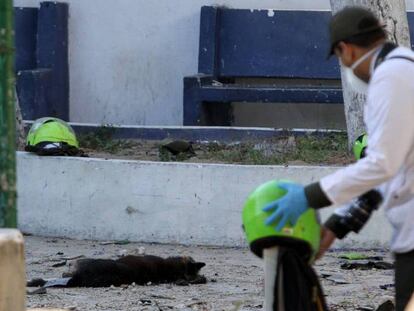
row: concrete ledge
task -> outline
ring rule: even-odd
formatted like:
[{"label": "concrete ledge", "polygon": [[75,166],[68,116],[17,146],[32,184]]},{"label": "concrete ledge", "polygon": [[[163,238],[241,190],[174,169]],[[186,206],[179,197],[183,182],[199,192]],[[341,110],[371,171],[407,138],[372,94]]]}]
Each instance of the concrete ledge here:
[{"label": "concrete ledge", "polygon": [[[25,153],[18,153],[19,224],[22,231],[38,235],[66,237],[80,239],[115,240],[125,239],[147,242],[233,246],[245,246],[245,241],[241,226],[241,210],[246,197],[256,186],[271,179],[284,178],[306,183],[312,182],[336,170],[336,167],[297,167],[194,164],[107,160],[87,158],[41,157]],[[382,213],[378,212],[367,227],[360,235],[351,237],[337,246],[358,247],[382,247],[388,244],[390,229]],[[329,215],[330,211],[325,209],[323,216]]]}]

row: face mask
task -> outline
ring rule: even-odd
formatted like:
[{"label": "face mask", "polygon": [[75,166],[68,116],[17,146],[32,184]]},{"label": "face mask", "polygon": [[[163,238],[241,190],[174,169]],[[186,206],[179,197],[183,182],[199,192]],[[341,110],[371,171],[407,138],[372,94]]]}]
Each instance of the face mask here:
[{"label": "face mask", "polygon": [[368,83],[364,81],[358,77],[354,74],[354,70],[362,63],[373,54],[378,51],[378,47],[368,52],[359,59],[350,67],[343,66],[344,70],[345,77],[348,83],[353,90],[358,93],[366,94],[367,92],[368,87]]}]

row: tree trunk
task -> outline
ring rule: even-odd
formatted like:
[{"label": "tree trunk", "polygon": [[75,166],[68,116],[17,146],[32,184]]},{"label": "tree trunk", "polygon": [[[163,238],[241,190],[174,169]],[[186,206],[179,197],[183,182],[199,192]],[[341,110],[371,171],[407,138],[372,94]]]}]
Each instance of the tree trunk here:
[{"label": "tree trunk", "polygon": [[[407,18],[405,0],[330,0],[332,10],[333,14],[347,6],[363,6],[370,9],[373,12],[387,25],[386,29],[389,34],[389,39],[397,44],[409,47],[410,45],[410,37]],[[366,99],[364,95],[354,92],[348,85],[342,71],[342,83],[344,99],[345,112],[350,148],[357,137],[365,132],[365,125],[363,121],[363,109]]]},{"label": "tree trunk", "polygon": [[18,96],[16,90],[15,92],[15,108],[16,128],[16,149],[21,151],[24,150],[25,146],[25,136],[26,138],[22,115],[19,102]]}]

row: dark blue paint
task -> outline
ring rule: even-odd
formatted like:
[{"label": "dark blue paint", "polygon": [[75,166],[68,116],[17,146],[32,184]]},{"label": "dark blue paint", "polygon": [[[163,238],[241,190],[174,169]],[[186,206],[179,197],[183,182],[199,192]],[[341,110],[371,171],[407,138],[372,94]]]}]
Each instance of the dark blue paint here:
[{"label": "dark blue paint", "polygon": [[38,8],[14,8],[15,39],[16,54],[15,55],[15,68],[16,72],[23,70],[28,70],[36,68],[36,44],[37,30]]},{"label": "dark blue paint", "polygon": [[52,82],[50,94],[51,106],[51,116],[59,117],[64,120],[69,120],[69,76],[68,53],[68,4],[55,2],[42,2],[39,9],[38,26],[37,61],[38,68],[48,68],[52,69]]},{"label": "dark blue paint", "polygon": [[52,71],[51,69],[37,69],[33,70],[25,70],[18,73],[16,78],[17,86],[17,92],[22,113],[23,120],[34,120],[38,118],[50,116],[50,95]]},{"label": "dark blue paint", "polygon": [[220,37],[220,20],[221,10],[215,7],[204,6],[201,10],[200,35],[199,62],[198,72],[201,73],[208,74],[213,76],[217,76],[219,72],[219,61]]},{"label": "dark blue paint", "polygon": [[202,97],[204,102],[215,102],[219,101],[230,102],[275,102],[275,100],[285,103],[318,103],[335,104],[343,102],[342,93],[342,89],[338,88],[294,87],[264,87],[260,86],[256,87],[232,86],[217,87],[213,86],[202,87],[200,91],[200,97]]},{"label": "dark blue paint", "polygon": [[327,60],[327,54],[329,49],[328,26],[331,16],[331,12],[299,11],[277,11],[232,9],[204,6],[201,10],[199,55],[199,75],[184,78],[184,125],[211,125],[212,114],[218,120],[223,120],[223,110],[212,109],[212,103],[228,106],[232,102],[311,103],[342,104],[343,100],[341,88],[324,85],[315,86],[310,83],[299,82],[295,85],[277,84],[271,86],[255,85],[235,85],[236,78],[250,77],[259,78],[340,80],[339,64],[335,58]]},{"label": "dark blue paint", "polygon": [[309,78],[326,79],[340,79],[339,65],[336,59],[327,60],[329,46],[328,33],[328,28],[331,12],[299,11],[271,11],[263,10],[257,11],[229,9],[222,9],[220,21],[220,47],[219,51],[220,76],[255,77]]},{"label": "dark blue paint", "polygon": [[411,40],[411,48],[414,49],[414,12],[409,12],[407,13],[409,28]]},{"label": "dark blue paint", "polygon": [[26,119],[32,119],[41,116],[54,116],[65,120],[69,120],[69,78],[68,55],[68,7],[67,3],[47,2],[41,2],[40,8],[15,8],[15,30],[16,58],[17,88],[23,116]]},{"label": "dark blue paint", "polygon": [[[299,11],[279,11],[232,9],[204,6],[201,10],[199,55],[199,75],[184,78],[184,125],[209,125],[209,119],[206,115],[222,114],[226,110],[211,112],[211,103],[221,103],[227,105],[232,102],[306,103],[315,103],[338,104],[343,103],[341,87],[315,86],[309,83],[294,85],[274,85],[270,86],[256,85],[247,86],[234,84],[235,79],[244,77],[294,79],[340,80],[339,64],[335,58],[326,60],[329,47],[328,28],[331,12]],[[215,119],[223,120],[223,116]],[[221,86],[216,81],[222,82]]]}]

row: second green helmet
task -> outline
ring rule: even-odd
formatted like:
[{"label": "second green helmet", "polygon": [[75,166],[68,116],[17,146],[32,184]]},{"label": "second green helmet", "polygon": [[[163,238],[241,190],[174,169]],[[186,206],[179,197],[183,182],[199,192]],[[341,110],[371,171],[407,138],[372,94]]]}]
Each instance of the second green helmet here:
[{"label": "second green helmet", "polygon": [[280,231],[276,231],[275,227],[265,225],[265,221],[270,215],[270,213],[264,212],[263,208],[268,204],[283,197],[287,192],[277,185],[281,182],[290,182],[282,180],[274,180],[266,183],[260,186],[250,194],[245,204],[242,215],[243,225],[248,242],[253,253],[262,258],[263,249],[276,246],[289,247],[296,249],[306,260],[310,260],[314,259],[319,249],[320,239],[320,226],[317,213],[314,209],[310,208],[301,216],[295,226],[286,226]]},{"label": "second green helmet", "polygon": [[353,152],[356,159],[356,160],[360,160],[360,159],[365,157],[366,147],[367,149],[368,143],[368,136],[367,134],[363,134],[357,138],[353,146]]}]

